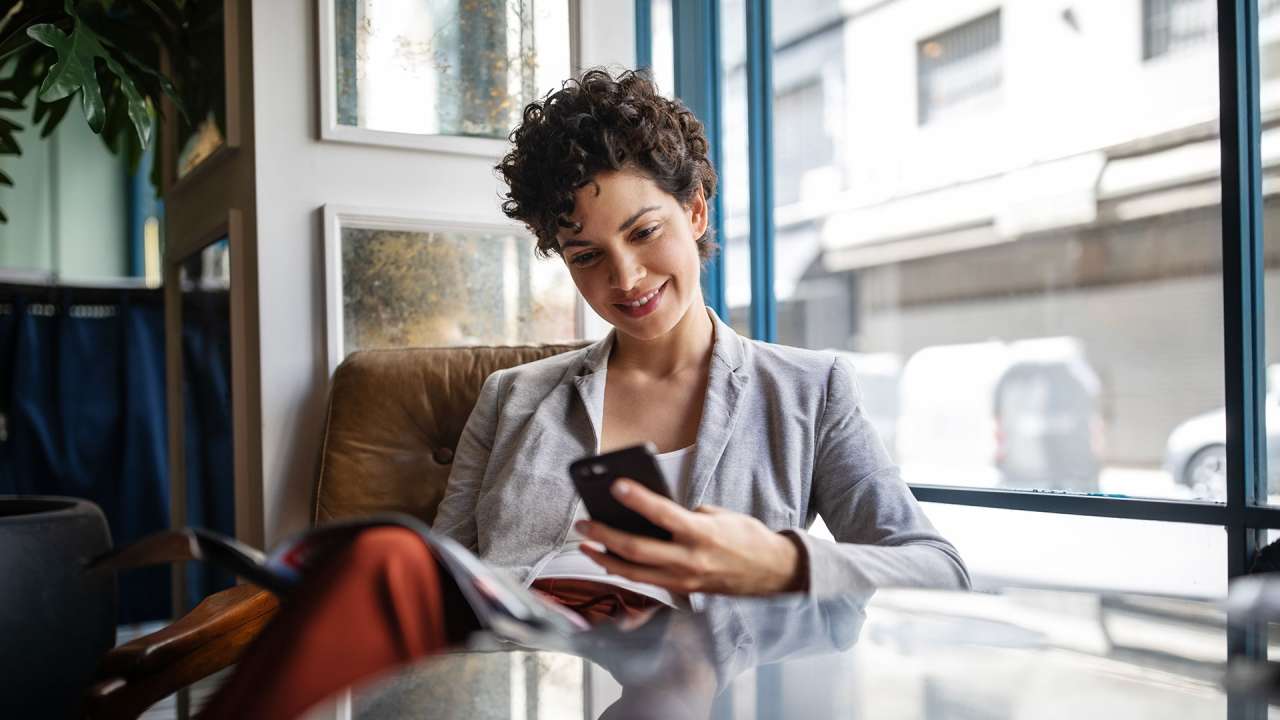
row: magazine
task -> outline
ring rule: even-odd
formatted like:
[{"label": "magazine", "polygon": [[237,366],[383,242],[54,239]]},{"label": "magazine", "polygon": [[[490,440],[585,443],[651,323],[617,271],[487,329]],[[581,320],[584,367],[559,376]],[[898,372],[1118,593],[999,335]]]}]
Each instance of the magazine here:
[{"label": "magazine", "polygon": [[417,532],[445,571],[451,574],[482,627],[507,640],[520,643],[535,642],[550,636],[571,634],[589,628],[582,617],[537,595],[500,571],[490,567],[456,541],[432,531],[425,523],[404,514],[388,514],[329,523],[304,531],[278,544],[269,554],[220,533],[200,528],[186,528],[159,532],[91,560],[87,567],[92,570],[112,571],[187,560],[209,561],[285,599],[302,581],[317,559],[350,542],[363,530],[381,526],[398,526]]}]

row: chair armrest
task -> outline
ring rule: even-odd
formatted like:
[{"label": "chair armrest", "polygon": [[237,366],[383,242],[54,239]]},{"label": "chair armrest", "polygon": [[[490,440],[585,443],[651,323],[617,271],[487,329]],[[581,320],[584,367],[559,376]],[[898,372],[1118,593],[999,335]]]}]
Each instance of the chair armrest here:
[{"label": "chair armrest", "polygon": [[256,637],[278,609],[278,600],[272,593],[252,585],[240,585],[209,596],[187,614],[159,631],[136,639],[108,651],[99,665],[97,681],[85,698],[89,717],[114,718],[135,717],[152,704],[186,686],[233,664],[247,645]]}]

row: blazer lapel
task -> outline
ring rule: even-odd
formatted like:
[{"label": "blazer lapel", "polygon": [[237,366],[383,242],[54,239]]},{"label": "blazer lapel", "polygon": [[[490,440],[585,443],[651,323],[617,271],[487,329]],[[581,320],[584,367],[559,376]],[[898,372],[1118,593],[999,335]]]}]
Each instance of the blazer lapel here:
[{"label": "blazer lapel", "polygon": [[607,370],[607,361],[613,344],[616,331],[611,331],[607,336],[590,347],[584,359],[581,371],[574,379],[574,385],[590,423],[593,434],[591,452],[596,454],[599,450],[603,421],[603,416]]},{"label": "blazer lapel", "polygon": [[[676,498],[686,507],[692,509],[700,503],[733,433],[740,406],[742,391],[749,379],[744,367],[743,339],[708,307],[714,327],[715,336],[707,389],[698,430],[690,481],[683,498]],[[592,452],[598,452],[603,422],[607,361],[613,345],[616,331],[611,331],[606,337],[588,349],[579,375],[574,378],[574,384],[593,431]]]},{"label": "blazer lapel", "polygon": [[741,404],[742,391],[749,379],[743,365],[744,359],[743,341],[733,329],[721,320],[708,307],[715,329],[713,354],[701,418],[699,424],[690,481],[682,500],[685,507],[691,509],[700,504],[727,445],[732,437]]}]

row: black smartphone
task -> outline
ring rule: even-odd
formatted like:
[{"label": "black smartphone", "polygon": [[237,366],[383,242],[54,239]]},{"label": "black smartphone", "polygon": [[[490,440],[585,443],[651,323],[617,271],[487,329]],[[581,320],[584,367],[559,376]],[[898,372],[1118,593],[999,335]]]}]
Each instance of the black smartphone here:
[{"label": "black smartphone", "polygon": [[618,478],[623,477],[631,479],[652,491],[670,499],[671,495],[665,479],[654,457],[655,449],[651,443],[646,443],[580,459],[571,464],[569,468],[571,479],[583,500],[592,520],[629,533],[670,541],[672,537],[670,532],[656,525],[641,515],[619,503],[611,493],[612,484]]}]

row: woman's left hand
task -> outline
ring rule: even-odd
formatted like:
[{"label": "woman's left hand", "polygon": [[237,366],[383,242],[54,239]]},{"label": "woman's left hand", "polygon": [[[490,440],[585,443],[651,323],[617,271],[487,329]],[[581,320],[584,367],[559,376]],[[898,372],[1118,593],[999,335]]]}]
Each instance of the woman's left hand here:
[{"label": "woman's left hand", "polygon": [[612,485],[612,492],[619,502],[673,534],[669,542],[627,533],[593,521],[579,521],[576,527],[587,539],[603,545],[614,554],[610,556],[586,544],[581,545],[584,554],[611,573],[637,581],[656,585],[678,593],[698,592],[737,595],[766,595],[803,589],[801,549],[797,540],[772,531],[754,517],[712,506],[702,506],[690,511],[630,480],[619,479]]}]

